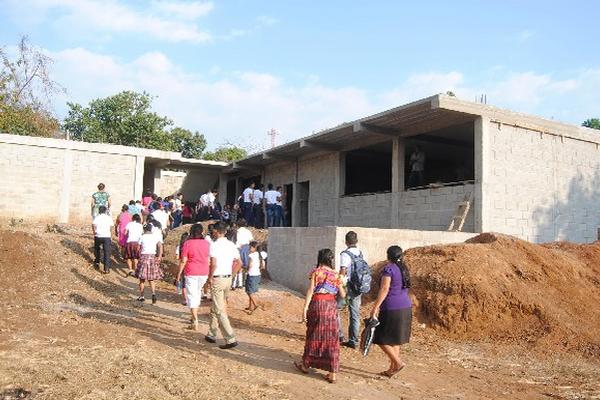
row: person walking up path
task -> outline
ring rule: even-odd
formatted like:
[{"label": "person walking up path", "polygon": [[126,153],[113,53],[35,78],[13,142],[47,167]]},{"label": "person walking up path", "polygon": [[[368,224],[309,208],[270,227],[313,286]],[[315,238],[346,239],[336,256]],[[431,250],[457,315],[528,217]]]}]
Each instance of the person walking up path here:
[{"label": "person walking up path", "polygon": [[248,271],[245,284],[245,290],[249,300],[249,306],[245,309],[250,315],[259,307],[256,301],[255,296],[259,289],[262,271],[265,269],[265,261],[267,257],[267,253],[261,247],[256,240],[249,243],[249,252],[248,256],[249,260]]},{"label": "person walking up path", "polygon": [[100,206],[98,210],[98,214],[94,219],[92,223],[92,228],[94,235],[94,253],[95,257],[94,262],[95,267],[99,269],[100,257],[100,249],[102,246],[103,256],[103,262],[104,268],[103,273],[108,274],[110,270],[111,242],[111,229],[114,225],[112,218],[106,214],[108,209],[104,206]]},{"label": "person walking up path", "polygon": [[121,250],[122,257],[125,258],[125,249],[127,242],[126,227],[132,220],[132,216],[129,211],[129,206],[125,204],[122,207],[121,212],[117,218],[115,229],[116,236],[118,240],[118,244]]},{"label": "person walking up path", "polygon": [[241,266],[239,251],[234,243],[224,238],[227,228],[223,222],[215,223],[214,230],[215,241],[210,248],[210,264],[209,281],[211,282],[212,298],[212,303],[210,315],[209,333],[205,336],[205,340],[210,343],[216,343],[217,331],[219,327],[226,344],[218,347],[222,349],[231,349],[238,345],[227,314],[227,299],[230,289],[232,275],[238,272]]},{"label": "person walking up path", "polygon": [[153,226],[148,222],[143,228],[143,234],[140,240],[140,246],[141,250],[140,261],[136,270],[135,276],[139,279],[139,285],[140,295],[137,300],[144,303],[145,299],[144,294],[145,283],[147,280],[150,284],[152,293],[152,304],[156,304],[157,300],[156,291],[156,285],[155,281],[162,279],[163,273],[160,267],[160,263],[162,258],[162,238],[152,232]]},{"label": "person walking up path", "polygon": [[253,225],[254,220],[253,217],[254,192],[255,185],[254,181],[242,192],[242,209],[243,217],[246,221],[248,225]]},{"label": "person walking up path", "polygon": [[124,257],[127,263],[128,269],[128,276],[133,276],[138,264],[140,256],[140,247],[139,243],[143,234],[143,227],[141,223],[141,214],[134,214],[131,222],[129,222],[125,228],[125,235],[127,239],[124,253]]},{"label": "person walking up path", "polygon": [[99,209],[102,205],[107,209],[106,213],[110,214],[111,204],[110,194],[105,191],[105,185],[101,182],[97,187],[98,191],[92,194],[91,204],[91,208],[92,218],[95,218],[99,213]]}]

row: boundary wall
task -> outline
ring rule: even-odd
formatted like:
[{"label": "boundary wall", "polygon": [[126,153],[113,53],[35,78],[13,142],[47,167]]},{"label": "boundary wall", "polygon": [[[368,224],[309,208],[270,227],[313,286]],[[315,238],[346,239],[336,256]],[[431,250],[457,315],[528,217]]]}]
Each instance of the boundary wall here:
[{"label": "boundary wall", "polygon": [[315,265],[318,251],[323,248],[331,248],[336,255],[336,265],[339,265],[339,255],[345,248],[345,234],[351,230],[357,232],[359,241],[358,246],[365,255],[366,261],[370,264],[384,260],[387,248],[392,245],[399,245],[405,250],[410,248],[438,244],[460,243],[478,234],[473,233],[438,231],[422,231],[416,230],[350,227],[310,227],[306,228],[270,228],[268,242],[268,271],[274,281],[299,292],[304,292],[308,286],[308,274]]}]

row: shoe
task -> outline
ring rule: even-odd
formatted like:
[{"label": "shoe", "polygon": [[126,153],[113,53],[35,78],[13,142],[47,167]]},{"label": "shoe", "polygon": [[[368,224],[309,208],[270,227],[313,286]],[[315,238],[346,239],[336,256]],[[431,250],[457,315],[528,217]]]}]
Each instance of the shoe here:
[{"label": "shoe", "polygon": [[106,270],[102,272],[105,274],[109,274],[110,272],[110,270]]},{"label": "shoe", "polygon": [[230,349],[234,348],[238,346],[238,342],[237,341],[235,342],[229,343],[219,346],[220,349]]},{"label": "shoe", "polygon": [[213,338],[207,335],[208,336],[204,336],[206,337],[204,338],[206,342],[214,344],[215,342],[216,344],[216,339]]},{"label": "shoe", "polygon": [[99,263],[98,262],[94,262],[93,264],[95,269],[99,269]]},{"label": "shoe", "polygon": [[156,304],[157,300],[157,298],[156,294],[152,294],[152,304]]},{"label": "shoe", "polygon": [[356,344],[352,342],[348,341],[346,341],[342,343],[343,346],[351,349],[356,349]]},{"label": "shoe", "polygon": [[137,298],[137,301],[142,302],[146,301],[145,300],[145,298],[141,296]]},{"label": "shoe", "polygon": [[194,320],[192,319],[190,323],[189,329],[194,331],[198,331],[199,327],[198,326],[198,320]]}]

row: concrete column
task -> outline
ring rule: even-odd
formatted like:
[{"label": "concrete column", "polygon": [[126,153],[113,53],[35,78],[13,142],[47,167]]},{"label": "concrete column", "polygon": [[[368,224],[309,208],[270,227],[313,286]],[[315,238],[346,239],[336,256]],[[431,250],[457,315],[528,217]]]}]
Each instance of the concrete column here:
[{"label": "concrete column", "polygon": [[492,230],[491,223],[491,200],[488,188],[491,178],[491,147],[489,129],[489,118],[479,117],[474,121],[474,149],[475,189],[473,205],[475,232],[484,232]]},{"label": "concrete column", "polygon": [[218,199],[221,204],[222,208],[226,205],[227,197],[227,186],[228,178],[226,174],[220,172],[219,176],[218,195]]},{"label": "concrete column", "polygon": [[336,159],[334,165],[338,166],[334,172],[334,180],[333,185],[334,189],[333,198],[333,215],[334,219],[333,224],[335,226],[339,225],[340,217],[339,207],[340,205],[340,197],[344,194],[345,176],[345,156],[340,152],[336,152]]},{"label": "concrete column", "polygon": [[393,140],[392,145],[392,192],[390,210],[390,228],[398,228],[400,223],[399,218],[399,208],[401,192],[404,190],[404,160],[405,146],[404,139],[398,137]]},{"label": "concrete column", "polygon": [[[66,148],[64,151],[63,166],[63,172],[61,188],[59,196],[59,210],[58,214],[59,216],[58,221],[61,223],[68,223],[70,214],[70,200],[72,176],[72,152],[70,148]],[[89,202],[84,205],[89,209]]]},{"label": "concrete column", "polygon": [[292,227],[298,227],[299,225],[300,210],[299,203],[298,198],[299,200],[299,192],[298,188],[299,188],[298,182],[299,166],[299,161],[300,160],[296,159],[295,164],[295,172],[293,186],[293,194],[291,207],[292,223]]},{"label": "concrete column", "polygon": [[142,198],[144,187],[144,169],[145,157],[137,155],[135,161],[134,185],[133,195],[133,199],[137,200]]}]

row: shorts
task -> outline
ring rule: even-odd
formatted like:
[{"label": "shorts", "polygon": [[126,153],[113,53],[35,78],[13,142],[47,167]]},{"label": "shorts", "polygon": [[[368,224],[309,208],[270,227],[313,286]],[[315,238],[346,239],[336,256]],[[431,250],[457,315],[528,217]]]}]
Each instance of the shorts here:
[{"label": "shorts", "polygon": [[248,275],[246,278],[245,286],[245,290],[247,294],[252,294],[258,292],[259,286],[261,280],[261,276],[253,276]]},{"label": "shorts", "polygon": [[203,288],[207,281],[208,276],[185,276],[186,301],[189,308],[197,308],[200,306]]}]

